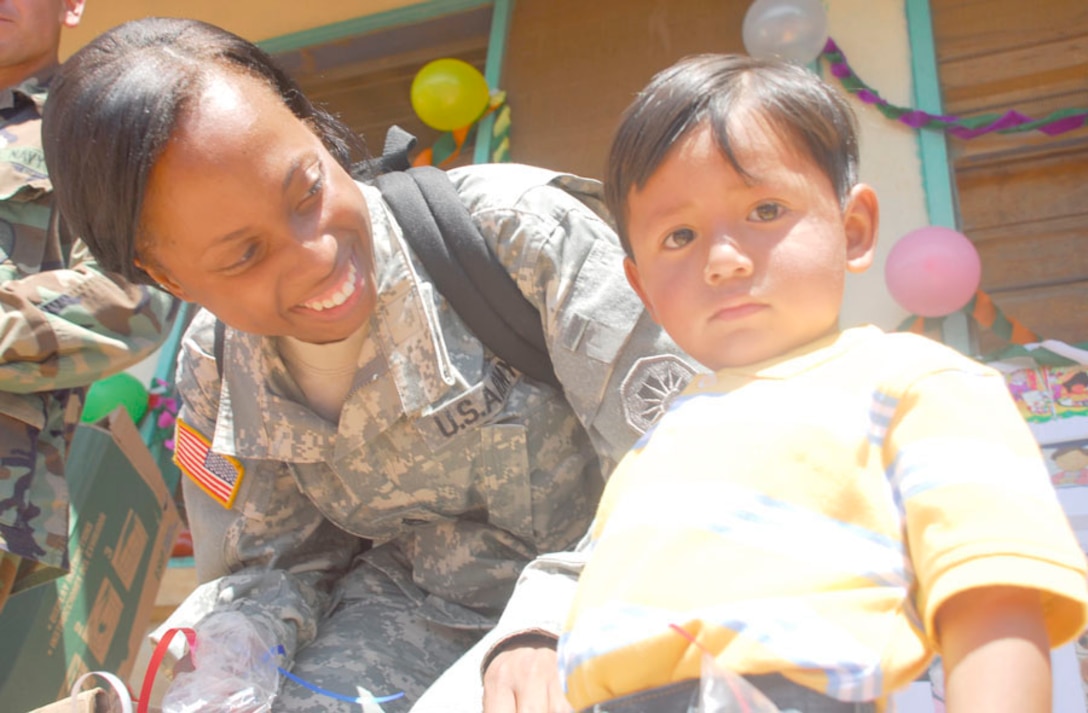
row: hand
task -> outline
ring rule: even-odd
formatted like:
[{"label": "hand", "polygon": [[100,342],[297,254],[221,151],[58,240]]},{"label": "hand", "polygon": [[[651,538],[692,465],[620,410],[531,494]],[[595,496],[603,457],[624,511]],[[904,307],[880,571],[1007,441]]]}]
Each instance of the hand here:
[{"label": "hand", "polygon": [[542,641],[523,644],[494,655],[484,674],[483,713],[574,713],[563,693],[558,673],[557,656],[554,645]]},{"label": "hand", "polygon": [[175,668],[175,675],[162,700],[161,709],[164,713],[256,713],[269,710],[279,682],[276,660],[270,656],[272,642],[264,627],[235,611],[217,611],[203,618],[195,627],[195,644],[186,658],[190,663]]}]

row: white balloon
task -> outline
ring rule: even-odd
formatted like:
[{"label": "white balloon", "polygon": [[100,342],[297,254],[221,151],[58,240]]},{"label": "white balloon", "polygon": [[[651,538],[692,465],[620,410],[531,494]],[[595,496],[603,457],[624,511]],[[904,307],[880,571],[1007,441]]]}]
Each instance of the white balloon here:
[{"label": "white balloon", "polygon": [[826,13],[821,0],[755,0],[747,11],[742,27],[743,42],[749,54],[754,57],[767,58],[774,56],[806,65],[818,58],[827,42],[828,34]]}]

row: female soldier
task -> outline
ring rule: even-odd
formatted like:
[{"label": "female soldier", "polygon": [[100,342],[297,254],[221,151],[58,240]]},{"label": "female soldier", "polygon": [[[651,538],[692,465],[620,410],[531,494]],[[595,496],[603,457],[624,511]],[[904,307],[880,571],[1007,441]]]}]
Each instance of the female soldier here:
[{"label": "female soldier", "polygon": [[[351,132],[311,103],[259,48],[222,30],[188,19],[143,19],[114,28],[72,56],[56,80],[43,127],[47,154],[62,212],[107,268],[163,287],[203,307],[184,339],[177,380],[184,405],[178,422],[177,449],[201,586],[170,623],[191,625],[230,611],[243,613],[267,644],[283,646],[300,680],[341,694],[406,692],[386,710],[405,710],[496,622],[524,565],[543,553],[566,550],[586,531],[606,474],[654,415],[670,388],[681,387],[692,370],[645,314],[622,274],[622,251],[598,204],[593,182],[523,166],[501,165],[460,168],[449,174],[474,222],[523,294],[538,309],[561,390],[519,374],[482,344],[438,292],[376,187],[351,179]],[[549,589],[543,599],[530,591],[457,670],[467,694],[428,696],[434,711],[480,710],[480,660],[495,670],[494,644],[554,633],[566,604]],[[515,698],[548,702],[535,710],[563,710],[552,653],[546,645],[521,658],[547,674],[538,688],[506,688],[507,674],[488,681],[488,710],[515,710]],[[274,711],[358,710],[294,681],[284,683]],[[227,325],[221,360],[215,356],[215,318]]]}]

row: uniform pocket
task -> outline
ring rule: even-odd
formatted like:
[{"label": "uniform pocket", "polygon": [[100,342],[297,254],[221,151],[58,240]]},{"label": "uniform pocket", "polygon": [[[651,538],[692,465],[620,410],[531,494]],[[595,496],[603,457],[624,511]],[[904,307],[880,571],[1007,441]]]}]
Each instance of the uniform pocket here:
[{"label": "uniform pocket", "polygon": [[530,543],[535,541],[532,518],[532,494],[526,432],[525,426],[518,424],[490,424],[480,428],[481,449],[479,465],[479,486],[486,500],[489,524],[501,528]]}]

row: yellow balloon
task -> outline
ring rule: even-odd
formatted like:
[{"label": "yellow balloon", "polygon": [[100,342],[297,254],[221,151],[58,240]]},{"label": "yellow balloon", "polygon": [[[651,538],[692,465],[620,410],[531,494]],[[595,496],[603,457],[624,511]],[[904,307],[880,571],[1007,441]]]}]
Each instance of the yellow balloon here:
[{"label": "yellow balloon", "polygon": [[449,131],[469,125],[481,115],[487,106],[490,92],[485,79],[481,73],[469,63],[453,58],[444,58],[431,61],[419,70],[412,82],[410,93],[412,106],[419,118],[430,127],[443,131]]}]

